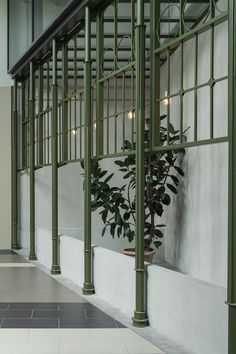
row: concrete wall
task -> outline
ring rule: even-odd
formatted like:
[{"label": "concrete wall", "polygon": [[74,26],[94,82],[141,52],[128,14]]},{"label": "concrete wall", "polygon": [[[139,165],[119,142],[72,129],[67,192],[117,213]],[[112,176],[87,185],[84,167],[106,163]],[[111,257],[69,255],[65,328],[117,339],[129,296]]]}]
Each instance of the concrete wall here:
[{"label": "concrete wall", "polygon": [[[227,241],[228,211],[228,144],[220,144],[187,149],[182,164],[185,175],[179,189],[178,197],[172,196],[172,204],[166,210],[165,251],[165,259],[179,271],[205,281],[226,287],[227,277]],[[214,137],[227,136],[228,107],[227,90],[228,81],[225,80],[216,84],[214,88]],[[228,50],[227,21],[215,27],[215,52],[214,75],[216,79],[227,75],[227,54]],[[197,131],[198,139],[210,139],[210,90],[208,86],[198,90],[198,116],[198,126]],[[202,84],[208,82],[210,75],[210,33],[206,32],[199,35],[199,46],[198,83]],[[184,44],[184,89],[192,88],[194,84],[194,48],[195,42],[193,38]],[[183,130],[189,128],[187,135],[188,141],[193,141],[194,133],[193,108],[193,92],[183,96]],[[171,66],[170,70],[171,84],[170,91],[172,95],[180,90],[180,66],[181,58],[179,48],[171,57]],[[170,103],[170,121],[179,130],[180,115],[179,117],[180,108],[179,97],[173,97]],[[166,74],[167,68],[165,64],[162,68],[162,98],[166,89]],[[166,113],[166,107],[161,105],[162,112]]]},{"label": "concrete wall", "polygon": [[[155,328],[161,333],[182,345],[190,351],[197,354],[220,354],[227,353],[227,307],[224,302],[226,298],[226,292],[225,288],[204,282],[185,275],[153,264],[147,266],[147,308],[151,327]],[[135,294],[135,269],[134,259],[101,247],[94,247],[93,257],[94,267],[94,282],[96,295],[122,311],[132,317],[134,308]],[[63,235],[60,238],[60,262],[62,275],[73,281],[79,286],[83,286],[83,275],[84,271],[83,262],[84,255],[83,253],[84,245],[82,241]],[[39,261],[50,268],[50,254],[51,234],[46,230],[38,229],[36,234],[37,240],[37,252]]]},{"label": "concrete wall", "polygon": [[5,249],[10,248],[11,242],[11,91],[10,89],[11,81],[7,73],[7,0],[2,0],[0,3],[0,48],[1,52],[0,59],[0,105],[1,109],[0,118],[0,159],[1,163],[0,184],[0,223],[1,227],[0,244],[0,249]]}]

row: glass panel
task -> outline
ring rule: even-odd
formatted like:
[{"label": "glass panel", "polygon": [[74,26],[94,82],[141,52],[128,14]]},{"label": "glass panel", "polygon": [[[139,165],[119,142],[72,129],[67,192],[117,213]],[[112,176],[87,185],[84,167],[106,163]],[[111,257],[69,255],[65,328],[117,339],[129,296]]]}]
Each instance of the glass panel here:
[{"label": "glass panel", "polygon": [[35,0],[34,7],[34,37],[37,38],[45,29],[59,14],[63,9],[69,2],[71,0]]},{"label": "glass panel", "polygon": [[27,49],[30,45],[32,41],[32,0],[9,0],[9,65],[11,68]]}]

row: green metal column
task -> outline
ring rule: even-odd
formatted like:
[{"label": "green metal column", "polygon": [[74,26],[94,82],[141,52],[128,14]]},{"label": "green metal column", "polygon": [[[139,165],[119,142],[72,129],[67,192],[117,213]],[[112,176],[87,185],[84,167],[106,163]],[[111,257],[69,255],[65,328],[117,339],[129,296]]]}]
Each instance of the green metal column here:
[{"label": "green metal column", "polygon": [[57,44],[54,38],[52,46],[52,57],[53,61],[52,66],[53,73],[52,74],[53,78],[52,87],[52,112],[51,135],[51,148],[52,170],[52,261],[51,274],[60,274],[60,269],[58,257],[58,247],[59,243],[58,234],[58,137],[57,133],[58,123],[58,96],[57,73]]},{"label": "green metal column", "polygon": [[229,344],[228,349],[229,354],[236,354],[236,112],[236,69],[235,65],[236,57],[236,2],[233,0],[229,0],[229,88],[228,92],[229,110],[229,122],[228,126],[229,134],[229,190],[228,225],[228,297],[227,299],[229,308],[228,335]]},{"label": "green metal column", "polygon": [[136,306],[133,319],[133,325],[139,327],[143,327],[148,325],[148,319],[146,311],[145,296],[145,277],[144,254],[144,177],[144,151],[145,109],[145,37],[144,14],[144,0],[137,0],[137,14],[136,37],[136,237],[135,241],[136,255]]},{"label": "green metal column", "polygon": [[94,293],[94,287],[92,279],[92,258],[91,235],[91,152],[92,154],[91,148],[92,144],[91,133],[91,118],[92,110],[91,89],[92,85],[91,72],[91,17],[90,8],[86,5],[85,14],[85,51],[84,78],[85,100],[85,124],[84,147],[85,154],[84,159],[84,172],[85,176],[84,185],[84,275],[83,294],[90,295]]},{"label": "green metal column", "polygon": [[155,49],[159,47],[160,44],[158,39],[157,32],[157,28],[158,20],[160,16],[160,2],[155,0],[151,0],[150,7],[151,19],[150,42],[151,55],[150,56],[151,72],[152,74],[150,79],[151,85],[151,99],[150,103],[151,123],[151,147],[160,145],[160,104],[158,100],[156,100],[160,98],[160,54],[155,54]]},{"label": "green metal column", "polygon": [[98,11],[96,18],[97,45],[96,52],[96,74],[97,78],[96,89],[96,155],[103,155],[103,119],[102,121],[104,110],[104,86],[103,82],[99,82],[103,75],[102,72],[103,68],[104,44],[104,32],[103,15],[103,11]]},{"label": "green metal column", "polygon": [[29,260],[36,260],[35,245],[35,80],[33,63],[30,61],[30,80],[29,103],[29,112],[30,142],[30,157],[29,161],[30,177],[30,247]]},{"label": "green metal column", "polygon": [[12,180],[11,185],[12,183],[12,243],[12,248],[16,250],[21,248],[20,247],[18,241],[18,199],[17,176],[17,83],[15,79],[14,81],[14,85],[11,90],[12,96],[12,138]]},{"label": "green metal column", "polygon": [[62,135],[62,160],[67,162],[68,158],[68,102],[67,98],[68,92],[68,44],[69,43],[65,42],[62,45]]}]

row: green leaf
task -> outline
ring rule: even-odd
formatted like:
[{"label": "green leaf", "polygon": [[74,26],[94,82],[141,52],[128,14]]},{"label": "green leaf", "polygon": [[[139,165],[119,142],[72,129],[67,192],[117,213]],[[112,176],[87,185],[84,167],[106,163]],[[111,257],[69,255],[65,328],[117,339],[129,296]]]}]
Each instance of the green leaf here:
[{"label": "green leaf", "polygon": [[125,163],[123,161],[117,160],[116,162],[115,160],[115,164],[121,167],[125,167]]},{"label": "green leaf", "polygon": [[162,242],[160,241],[154,241],[153,243],[158,250],[162,244]]},{"label": "green leaf", "polygon": [[99,178],[103,178],[107,173],[109,171],[103,171],[99,174]]},{"label": "green leaf", "polygon": [[107,215],[108,215],[108,211],[106,208],[104,211],[103,209],[102,215],[102,219],[104,223],[106,223]]},{"label": "green leaf", "polygon": [[161,115],[160,118],[160,120],[162,120],[166,118],[167,117],[166,113],[165,115]]},{"label": "green leaf", "polygon": [[106,230],[106,226],[105,226],[102,231],[102,238],[105,234]]},{"label": "green leaf", "polygon": [[183,177],[184,177],[184,173],[182,169],[180,167],[176,166],[174,166],[174,167],[179,174]]},{"label": "green leaf", "polygon": [[170,205],[171,199],[169,195],[167,194],[165,194],[163,199],[162,200],[163,204],[166,205]]},{"label": "green leaf", "polygon": [[129,220],[131,214],[129,213],[131,212],[125,212],[123,216],[124,220],[127,221]]},{"label": "green leaf", "polygon": [[112,223],[110,227],[110,232],[113,238],[114,238],[115,233],[116,223]]},{"label": "green leaf", "polygon": [[171,180],[172,179],[176,186],[178,186],[179,182],[179,179],[175,176],[174,175],[170,175]]},{"label": "green leaf", "polygon": [[177,194],[177,189],[172,185],[168,183],[167,185],[170,190],[175,194]]},{"label": "green leaf", "polygon": [[107,177],[104,181],[104,183],[108,183],[114,175],[114,173],[113,173]]},{"label": "green leaf", "polygon": [[163,234],[160,230],[156,229],[155,228],[154,233],[158,238],[163,238]]}]

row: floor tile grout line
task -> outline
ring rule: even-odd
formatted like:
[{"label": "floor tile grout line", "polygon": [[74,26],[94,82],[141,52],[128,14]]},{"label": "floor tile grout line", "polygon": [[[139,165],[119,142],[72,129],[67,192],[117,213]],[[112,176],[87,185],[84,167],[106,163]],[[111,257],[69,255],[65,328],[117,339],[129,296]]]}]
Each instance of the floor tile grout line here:
[{"label": "floor tile grout line", "polygon": [[33,318],[34,310],[32,310],[31,317],[32,320]]},{"label": "floor tile grout line", "polygon": [[6,311],[8,311],[10,307],[11,303],[9,303],[7,308]]},{"label": "floor tile grout line", "polygon": [[86,309],[84,309],[85,320],[86,319],[88,319]]}]

